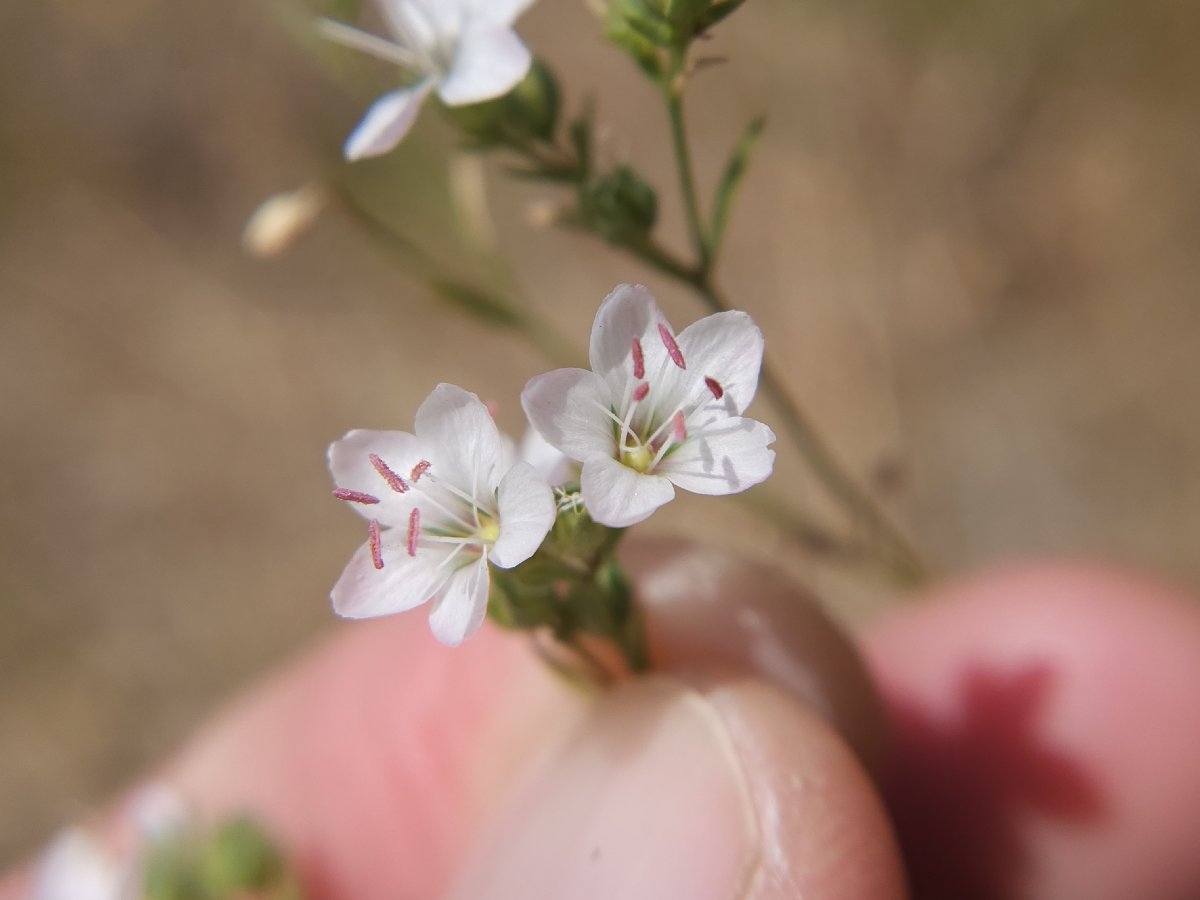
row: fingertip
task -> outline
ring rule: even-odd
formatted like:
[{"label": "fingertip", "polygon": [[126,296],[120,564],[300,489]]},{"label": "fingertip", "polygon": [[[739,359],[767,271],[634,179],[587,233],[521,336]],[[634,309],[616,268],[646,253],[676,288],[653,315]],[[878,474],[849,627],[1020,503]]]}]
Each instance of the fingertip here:
[{"label": "fingertip", "polygon": [[719,672],[753,677],[779,687],[836,729],[871,773],[879,770],[887,751],[886,718],[882,702],[858,650],[809,592],[785,573],[718,548],[680,540],[658,539],[638,542],[626,548],[623,557],[638,585],[638,598],[646,612],[648,637],[656,670],[682,674]]},{"label": "fingertip", "polygon": [[251,692],[202,731],[166,769],[165,779],[194,801],[205,822],[245,811],[255,816],[281,841],[300,870],[307,888],[317,897],[440,896],[483,806],[534,739],[530,723],[561,714],[570,702],[565,690],[541,670],[519,639],[489,628],[453,651],[432,641],[422,616],[402,616],[350,625]]},{"label": "fingertip", "polygon": [[479,845],[469,855],[452,897],[476,900],[524,900],[529,897],[586,898],[620,897],[630,900],[685,896],[691,900],[779,900],[799,896],[820,900],[888,900],[905,896],[901,865],[884,811],[862,766],[834,730],[780,689],[757,680],[708,678],[692,684],[658,676],[627,684],[602,699],[555,755],[523,779],[523,785],[496,814]]},{"label": "fingertip", "polygon": [[870,776],[842,737],[825,720],[777,688],[757,680],[745,679],[710,687],[705,694],[721,716],[736,747],[756,813],[760,843],[760,862],[743,900],[783,900],[800,897],[828,900],[889,900],[906,896],[904,871],[892,829]]},{"label": "fingertip", "polygon": [[1200,738],[1200,618],[1193,602],[1177,589],[1105,566],[1072,564],[1014,566],[945,586],[880,624],[865,644],[896,724],[896,751],[888,792],[918,895],[933,897],[1003,897],[1178,898],[1200,889],[1200,873],[1191,838],[1200,827],[1200,778],[1192,752]]}]

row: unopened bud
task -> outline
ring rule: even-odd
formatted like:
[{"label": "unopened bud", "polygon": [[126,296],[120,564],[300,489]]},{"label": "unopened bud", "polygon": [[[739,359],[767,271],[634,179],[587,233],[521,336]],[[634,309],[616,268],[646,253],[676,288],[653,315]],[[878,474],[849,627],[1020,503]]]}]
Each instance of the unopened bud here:
[{"label": "unopened bud", "polygon": [[274,257],[286,250],[301,235],[310,228],[325,205],[327,198],[324,190],[316,183],[309,183],[293,191],[277,194],[264,201],[255,211],[246,223],[242,237],[242,246],[247,253],[262,258]]},{"label": "unopened bud", "polygon": [[581,213],[590,226],[609,241],[620,243],[632,238],[644,235],[653,229],[657,219],[657,198],[654,191],[635,170],[626,165],[619,165],[611,172],[588,186],[581,199]]}]

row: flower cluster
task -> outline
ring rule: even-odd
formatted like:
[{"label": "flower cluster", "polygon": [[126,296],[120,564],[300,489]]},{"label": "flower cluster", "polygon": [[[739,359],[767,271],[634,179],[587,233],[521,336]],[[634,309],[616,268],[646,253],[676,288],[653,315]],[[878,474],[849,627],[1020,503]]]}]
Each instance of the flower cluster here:
[{"label": "flower cluster", "polygon": [[[430,622],[434,635],[445,644],[456,645],[480,627],[488,608],[491,565],[517,574],[536,557],[553,528],[569,536],[558,541],[585,541],[577,525],[563,526],[563,517],[585,509],[588,521],[608,532],[640,522],[673,497],[676,487],[705,495],[734,494],[762,481],[772,472],[774,435],[766,425],[741,416],[755,394],[763,349],[763,336],[747,314],[734,311],[708,316],[676,334],[645,287],[621,285],[602,304],[592,329],[589,370],[561,369],[531,379],[521,401],[536,434],[522,444],[529,461],[513,461],[510,446],[477,396],[452,385],[440,384],[418,408],[413,433],[353,430],[329,448],[329,464],[337,488],[333,492],[368,520],[368,536],[331,593],[334,607],[342,617],[363,618],[404,611],[432,600]],[[563,570],[594,577],[599,566],[594,562]],[[520,579],[508,578],[509,592],[521,593]],[[555,591],[570,594],[556,570]],[[594,543],[611,549],[616,543],[600,537]],[[557,547],[553,558],[561,563],[564,548]]]}]

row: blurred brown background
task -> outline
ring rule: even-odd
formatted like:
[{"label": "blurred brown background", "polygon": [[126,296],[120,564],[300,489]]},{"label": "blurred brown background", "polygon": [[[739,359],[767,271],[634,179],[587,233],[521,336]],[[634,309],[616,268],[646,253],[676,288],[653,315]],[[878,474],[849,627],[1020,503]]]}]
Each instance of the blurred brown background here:
[{"label": "blurred brown background", "polygon": [[[519,387],[544,366],[516,335],[499,335],[444,308],[334,210],[284,258],[265,264],[240,253],[239,229],[260,200],[324,172],[386,71],[314,63],[294,5],[48,0],[0,4],[0,798],[0,861],[14,859],[169,750],[219,700],[333,623],[325,593],[361,536],[359,522],[329,497],[323,448],[350,426],[409,427],[416,404],[438,380],[452,381],[500,401],[503,423],[519,428]],[[1184,0],[750,1],[709,46],[730,62],[697,75],[689,108],[702,181],[710,185],[745,120],[766,110],[770,124],[736,212],[721,278],[731,296],[762,323],[772,353],[833,443],[944,572],[1037,553],[1102,555],[1200,585],[1199,253],[1200,221],[1199,6]],[[663,121],[652,93],[576,0],[543,0],[520,25],[524,36],[563,76],[572,104],[596,86],[609,159],[634,161],[660,187],[668,238],[683,246]],[[554,193],[493,177],[491,197],[518,285],[581,348],[597,303],[618,280],[647,280],[678,325],[700,314],[692,298],[588,239],[525,226],[525,208]],[[734,504],[690,497],[654,519],[651,528],[728,542],[788,566],[852,620],[890,600],[885,586],[816,562]],[[400,223],[454,253],[439,161],[451,138],[431,105],[411,142],[360,176],[391,187],[385,199]],[[819,511],[820,494],[785,449],[772,491]]]}]

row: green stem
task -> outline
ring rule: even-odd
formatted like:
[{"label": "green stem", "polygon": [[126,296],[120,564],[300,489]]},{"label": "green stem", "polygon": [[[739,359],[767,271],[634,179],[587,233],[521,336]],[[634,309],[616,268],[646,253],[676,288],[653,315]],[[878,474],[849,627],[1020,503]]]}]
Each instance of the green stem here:
[{"label": "green stem", "polygon": [[[902,583],[913,584],[925,580],[927,569],[918,553],[865,489],[844,469],[787,387],[786,382],[768,362],[764,361],[760,382],[763,392],[781,414],[787,431],[811,470],[849,514],[854,522],[865,529],[871,544],[879,549],[885,565]],[[648,237],[641,245],[629,247],[640,258],[660,271],[690,285],[713,312],[731,309],[713,283],[712,274],[715,262],[700,211],[683,114],[684,53],[676,52],[662,84],[686,219],[696,259],[694,266],[681,262]]]},{"label": "green stem", "polygon": [[696,269],[705,276],[710,271],[712,262],[709,242],[701,215],[684,119],[683,94],[685,58],[683,53],[677,52],[672,55],[672,64],[663,85],[675,159],[690,237],[698,264]]}]

